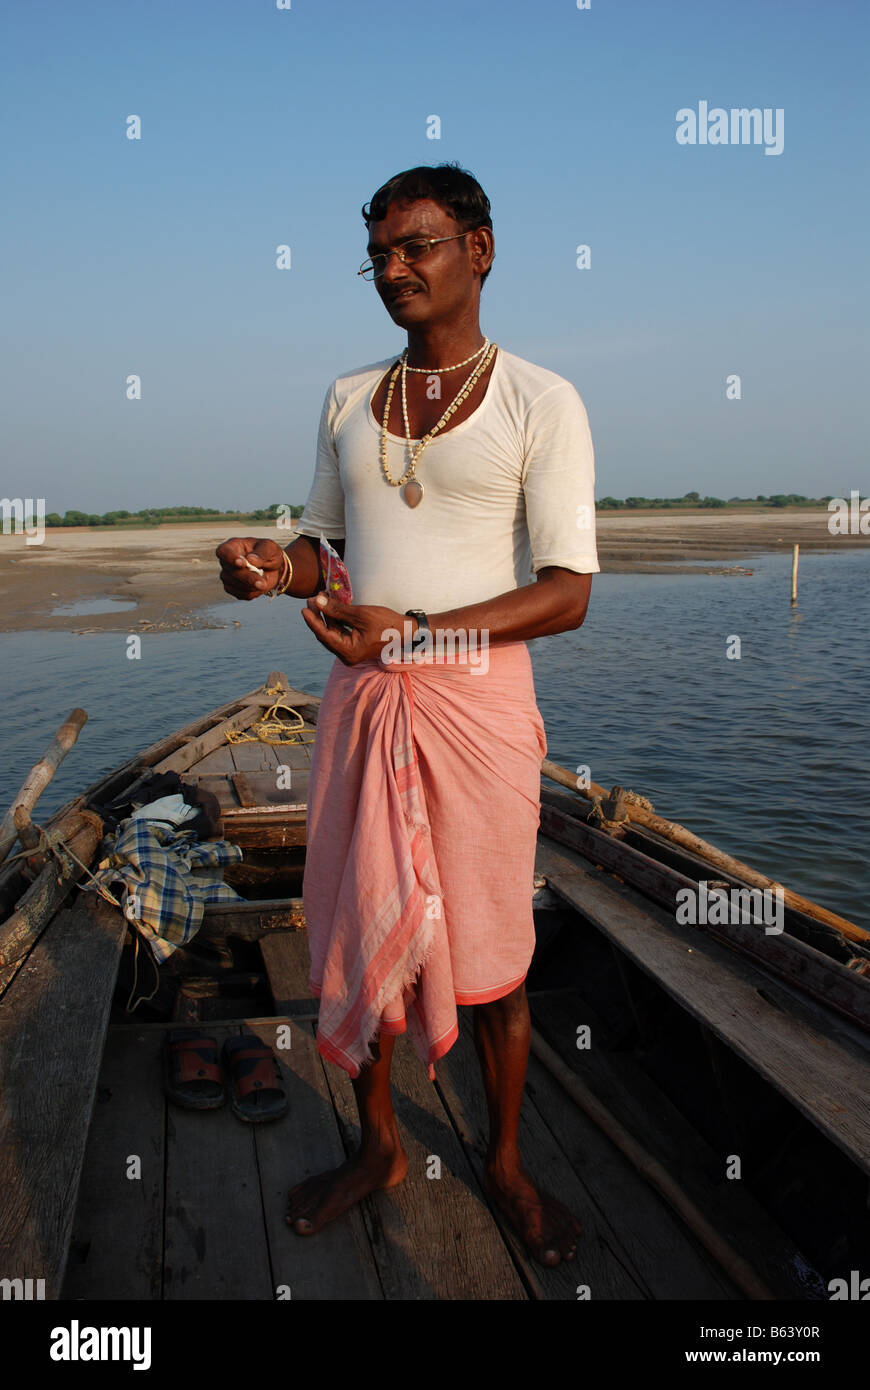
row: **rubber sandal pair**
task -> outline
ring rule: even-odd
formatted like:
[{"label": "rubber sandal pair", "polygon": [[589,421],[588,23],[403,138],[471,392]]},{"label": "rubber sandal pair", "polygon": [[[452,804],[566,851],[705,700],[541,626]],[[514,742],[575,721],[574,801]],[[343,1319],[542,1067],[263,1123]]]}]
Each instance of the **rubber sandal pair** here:
[{"label": "rubber sandal pair", "polygon": [[163,1051],[165,1093],[172,1102],[184,1108],[200,1110],[218,1109],[224,1104],[228,1094],[233,1113],[245,1123],[261,1123],[277,1119],[286,1113],[288,1106],[284,1085],[272,1050],[253,1034],[231,1036],[224,1044],[221,1056],[222,1068],[215,1039],[190,1029],[171,1029],[167,1034]]}]

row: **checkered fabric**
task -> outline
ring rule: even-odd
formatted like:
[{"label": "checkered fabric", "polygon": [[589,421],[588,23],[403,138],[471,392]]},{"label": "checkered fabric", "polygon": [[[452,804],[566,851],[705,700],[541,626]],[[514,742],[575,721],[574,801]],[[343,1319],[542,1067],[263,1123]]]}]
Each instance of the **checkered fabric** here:
[{"label": "checkered fabric", "polygon": [[186,944],[200,929],[205,903],[240,901],[240,895],[222,880],[223,865],[240,862],[243,850],[226,840],[198,841],[194,832],[171,829],[165,825],[131,818],[122,822],[115,836],[104,841],[105,854],[94,872],[94,881],[110,889],[120,881],[126,891],[125,913],[142,931],[159,963],[167,959],[175,949]]}]

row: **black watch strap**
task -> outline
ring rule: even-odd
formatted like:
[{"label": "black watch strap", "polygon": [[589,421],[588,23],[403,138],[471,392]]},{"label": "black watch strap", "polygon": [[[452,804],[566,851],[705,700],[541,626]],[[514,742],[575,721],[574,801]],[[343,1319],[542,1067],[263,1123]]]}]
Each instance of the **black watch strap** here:
[{"label": "black watch strap", "polygon": [[412,638],[412,649],[415,649],[427,640],[424,634],[431,631],[429,622],[425,613],[421,610],[406,610],[405,615],[416,619],[418,623],[418,628]]}]

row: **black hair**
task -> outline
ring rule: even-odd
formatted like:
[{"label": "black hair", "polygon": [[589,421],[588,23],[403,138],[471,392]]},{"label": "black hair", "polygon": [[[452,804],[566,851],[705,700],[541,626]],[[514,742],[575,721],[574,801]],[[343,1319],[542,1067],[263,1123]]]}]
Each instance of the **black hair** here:
[{"label": "black hair", "polygon": [[[409,202],[427,199],[434,201],[453,217],[462,231],[474,230],[482,226],[492,230],[491,206],[488,198],[481,186],[471,173],[455,162],[431,166],[418,166],[395,175],[374,194],[369,203],[362,207],[362,216],[367,228],[371,223],[383,220],[390,205],[396,202]],[[481,276],[481,288],[489,275],[488,269]]]}]

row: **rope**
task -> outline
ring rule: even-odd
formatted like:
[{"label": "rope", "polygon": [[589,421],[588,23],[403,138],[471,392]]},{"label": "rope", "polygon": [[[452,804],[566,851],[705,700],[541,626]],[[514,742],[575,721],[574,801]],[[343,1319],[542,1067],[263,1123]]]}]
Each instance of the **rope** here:
[{"label": "rope", "polygon": [[646,797],[630,789],[623,789],[623,795],[625,800],[633,804],[637,805],[650,812],[654,812],[654,804]]},{"label": "rope", "polygon": [[138,930],[133,932],[134,938],[134,963],[133,980],[127,1002],[125,1006],[126,1012],[133,1013],[140,1003],[150,1001],[158,991],[160,982],[158,974],[157,981],[150,995],[141,995],[131,1009],[131,1002],[137,989],[138,983],[139,952],[140,948],[141,935]]},{"label": "rope", "polygon": [[[141,995],[131,1007],[131,1003],[138,986],[140,944],[144,933],[138,929],[145,926],[140,917],[134,917],[125,910],[123,905],[107,886],[97,881],[89,869],[68,847],[64,846],[71,857],[84,871],[92,883],[79,885],[82,891],[94,891],[106,901],[120,910],[131,931],[134,941],[133,980],[125,1007],[126,1012],[133,1013],[140,1003],[150,1001],[158,991],[160,982],[159,975],[154,987],[149,995]],[[130,897],[128,893],[127,903],[129,907]]]},{"label": "rope", "polygon": [[9,857],[8,863],[20,858],[29,858],[38,854],[51,855],[57,860],[62,870],[68,870],[69,865],[64,862],[64,853],[76,864],[92,877],[88,868],[75,854],[62,839],[52,840],[41,825],[32,825],[38,836],[38,843],[31,848],[25,848]]},{"label": "rope", "polygon": [[[614,787],[609,796],[595,796],[591,810],[586,818],[588,823],[596,824],[607,833],[623,832],[631,822],[630,806],[639,806],[650,812],[654,811],[653,803],[646,797],[630,789]],[[604,809],[605,803],[617,810],[622,809],[622,818],[609,818]]]},{"label": "rope", "polygon": [[[226,739],[231,744],[260,741],[272,745],[309,744],[314,743],[314,732],[307,737],[300,736],[305,724],[303,716],[295,709],[279,699],[265,711],[264,715],[250,726],[249,730],[240,731],[230,730],[226,733]],[[284,719],[278,718],[277,713],[279,709],[293,715],[297,722],[292,724]],[[284,693],[270,688],[266,694]]]},{"label": "rope", "polygon": [[598,799],[593,805],[587,817],[587,822],[594,825],[609,833],[616,830],[623,831],[627,825],[627,818],[620,821],[610,819],[606,816]]},{"label": "rope", "polygon": [[[63,840],[52,841],[41,826],[33,826],[38,835],[38,844],[31,849],[25,849],[10,858],[15,859],[41,853],[54,856],[63,870],[69,869],[63,858],[64,854],[79,867],[91,882],[86,884],[78,884],[82,891],[94,891],[110,904],[121,910],[130,927],[142,927],[141,919],[131,917],[125,912],[121,903],[108,887],[98,881],[87,865],[83,863]],[[134,963],[133,982],[126,1006],[126,1011],[131,1014],[139,1004],[153,998],[159,987],[159,979],[150,995],[139,997],[132,1009],[130,1006],[138,985],[139,957],[141,934],[139,930],[134,930]]]},{"label": "rope", "polygon": [[[103,883],[99,882],[86,864],[81,860],[62,839],[52,843],[42,826],[33,826],[39,837],[39,844],[31,850],[20,851],[14,858],[40,853],[50,853],[57,859],[63,868],[67,867],[63,862],[63,854],[67,855],[83,872],[91,882],[77,885],[84,891],[95,891],[107,902],[123,911],[123,905]],[[140,919],[130,917],[125,913],[126,920],[140,924]]]},{"label": "rope", "polygon": [[[79,867],[91,882],[77,885],[84,891],[95,891],[107,902],[123,911],[123,905],[106,886],[98,881],[87,865],[73,852],[67,843],[62,840],[52,841],[42,826],[34,825],[34,829],[38,835],[38,844],[31,849],[25,849],[10,857],[9,863],[16,859],[41,853],[53,855],[64,871],[69,867],[63,860],[64,854]],[[128,921],[140,921],[127,917]]]}]

